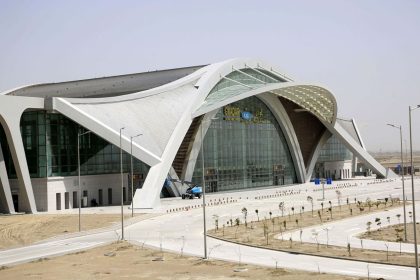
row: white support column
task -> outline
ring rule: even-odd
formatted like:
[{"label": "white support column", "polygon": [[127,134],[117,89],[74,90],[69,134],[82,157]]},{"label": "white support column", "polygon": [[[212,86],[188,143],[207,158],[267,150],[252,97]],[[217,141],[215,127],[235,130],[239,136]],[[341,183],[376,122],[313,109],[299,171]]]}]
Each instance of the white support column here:
[{"label": "white support column", "polygon": [[18,180],[19,188],[19,211],[22,211],[30,213],[36,213],[37,211],[32,185],[20,130],[20,122],[23,112],[27,109],[44,109],[44,99],[40,98],[15,96],[0,95],[0,122],[5,132]]},{"label": "white support column", "polygon": [[[173,132],[161,158],[161,162],[151,167],[144,183],[143,188],[137,190],[134,196],[133,204],[133,208],[144,208],[149,209],[158,207],[160,204],[160,194],[165,180],[172,166],[173,161],[187,131],[192,122],[191,115],[189,114],[184,114],[179,121],[177,126]],[[187,112],[191,109],[187,108]]]},{"label": "white support column", "polygon": [[19,185],[19,211],[22,212],[37,213],[36,205],[31,182],[30,176],[25,153],[19,124],[19,120],[16,125],[16,122],[5,130],[9,146],[15,169],[17,174]]},{"label": "white support column", "polygon": [[0,202],[2,207],[0,207],[0,211],[3,211],[7,213],[14,214],[15,212],[9,181],[7,174],[7,170],[5,164],[4,158],[2,150],[1,143],[0,144]]}]

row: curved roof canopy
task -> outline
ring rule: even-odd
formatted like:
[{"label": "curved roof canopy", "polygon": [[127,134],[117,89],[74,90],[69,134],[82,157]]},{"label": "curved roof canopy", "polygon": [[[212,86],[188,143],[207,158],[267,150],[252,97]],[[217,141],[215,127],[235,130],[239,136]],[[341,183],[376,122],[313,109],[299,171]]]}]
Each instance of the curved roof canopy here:
[{"label": "curved roof canopy", "polygon": [[[292,82],[285,76],[273,70],[268,70],[258,66],[254,68],[248,67],[240,69],[236,69],[232,68],[233,71],[225,76],[221,76],[219,81],[209,93],[203,104],[197,111],[204,111],[208,108],[223,101],[242,94],[259,89],[263,89],[268,85],[273,85],[269,91],[274,94],[285,98],[297,104],[301,107],[317,116],[319,118],[330,123],[334,123],[336,118],[337,110],[336,101],[333,95],[329,91],[322,87],[314,85],[296,84]],[[280,84],[276,87],[272,84]]]}]

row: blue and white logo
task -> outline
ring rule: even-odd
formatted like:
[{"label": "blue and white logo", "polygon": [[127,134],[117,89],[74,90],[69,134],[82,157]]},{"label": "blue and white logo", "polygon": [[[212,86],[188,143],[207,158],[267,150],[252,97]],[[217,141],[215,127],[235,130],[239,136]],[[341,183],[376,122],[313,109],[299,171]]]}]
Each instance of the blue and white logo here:
[{"label": "blue and white logo", "polygon": [[242,119],[247,120],[247,121],[251,120],[253,116],[252,113],[251,113],[247,111],[243,111],[242,113],[241,111],[241,115]]}]

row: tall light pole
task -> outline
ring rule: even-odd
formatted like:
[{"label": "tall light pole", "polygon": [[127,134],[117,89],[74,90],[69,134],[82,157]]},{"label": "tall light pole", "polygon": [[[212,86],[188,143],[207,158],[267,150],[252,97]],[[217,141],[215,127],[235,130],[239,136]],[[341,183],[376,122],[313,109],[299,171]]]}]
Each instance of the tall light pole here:
[{"label": "tall light pole", "polygon": [[206,205],[205,195],[206,191],[205,179],[204,160],[204,152],[203,133],[203,126],[204,122],[203,121],[200,127],[201,133],[201,151],[202,171],[202,180],[203,204],[203,217],[204,237],[204,259],[207,259],[207,241],[206,222],[206,209],[205,211]]},{"label": "tall light pole", "polygon": [[131,202],[132,218],[134,215],[134,204],[133,199],[134,195],[133,188],[134,183],[133,174],[133,154],[132,150],[133,138],[135,138],[142,135],[143,134],[137,134],[139,135],[131,136],[130,139],[131,146],[130,151],[130,158],[131,176]]},{"label": "tall light pole", "polygon": [[[78,219],[79,225],[79,233],[81,230],[81,206],[82,202],[81,191],[81,181],[80,162],[80,137],[86,134],[91,133],[91,131],[87,131],[83,133],[80,133],[80,129],[78,132],[77,143],[77,148],[78,166],[78,187],[79,191],[78,191],[79,211],[79,215]],[[47,171],[48,173],[48,170]]]},{"label": "tall light pole", "polygon": [[120,163],[121,181],[121,232],[122,230],[121,240],[124,240],[124,226],[123,207],[123,173],[122,154],[122,130],[126,128],[125,127],[121,127],[123,128],[120,128]]},{"label": "tall light pole", "polygon": [[402,141],[403,143],[402,132],[402,127],[400,124],[399,126],[391,124],[386,124],[389,126],[399,129],[400,133],[400,137],[401,159],[401,167],[400,165],[402,172],[402,184],[403,198],[403,202],[404,222],[404,239],[407,243],[407,236],[406,217],[406,200],[405,191],[404,172],[404,167],[403,152],[403,148]]},{"label": "tall light pole", "polygon": [[415,203],[414,182],[414,169],[413,160],[412,141],[412,137],[411,116],[411,112],[416,109],[420,108],[420,105],[418,105],[412,109],[410,105],[409,108],[409,124],[410,144],[410,149],[411,169],[411,173],[412,193],[412,200],[413,224],[414,238],[415,258],[416,276],[416,280],[419,280],[419,270],[418,265],[419,267],[418,256],[417,242],[416,225],[416,220]]},{"label": "tall light pole", "polygon": [[204,116],[200,126],[201,142],[201,151],[202,171],[202,178],[203,206],[203,217],[204,237],[204,259],[208,259],[207,250],[207,241],[206,220],[206,203],[205,196],[206,192],[205,175],[204,155],[203,128],[204,123],[209,121],[219,119],[217,118],[212,118],[208,120],[204,121]]}]

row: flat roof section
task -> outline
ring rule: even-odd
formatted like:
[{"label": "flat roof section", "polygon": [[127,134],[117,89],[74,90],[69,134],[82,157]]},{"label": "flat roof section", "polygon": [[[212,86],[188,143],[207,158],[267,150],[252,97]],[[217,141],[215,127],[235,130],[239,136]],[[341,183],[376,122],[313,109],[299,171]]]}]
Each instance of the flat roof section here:
[{"label": "flat roof section", "polygon": [[7,95],[20,96],[40,97],[45,98],[54,97],[77,98],[94,98],[118,96],[146,90],[166,84],[186,76],[207,65],[195,66],[171,69],[114,76],[81,80],[54,83],[40,84],[23,87],[7,93]]}]

